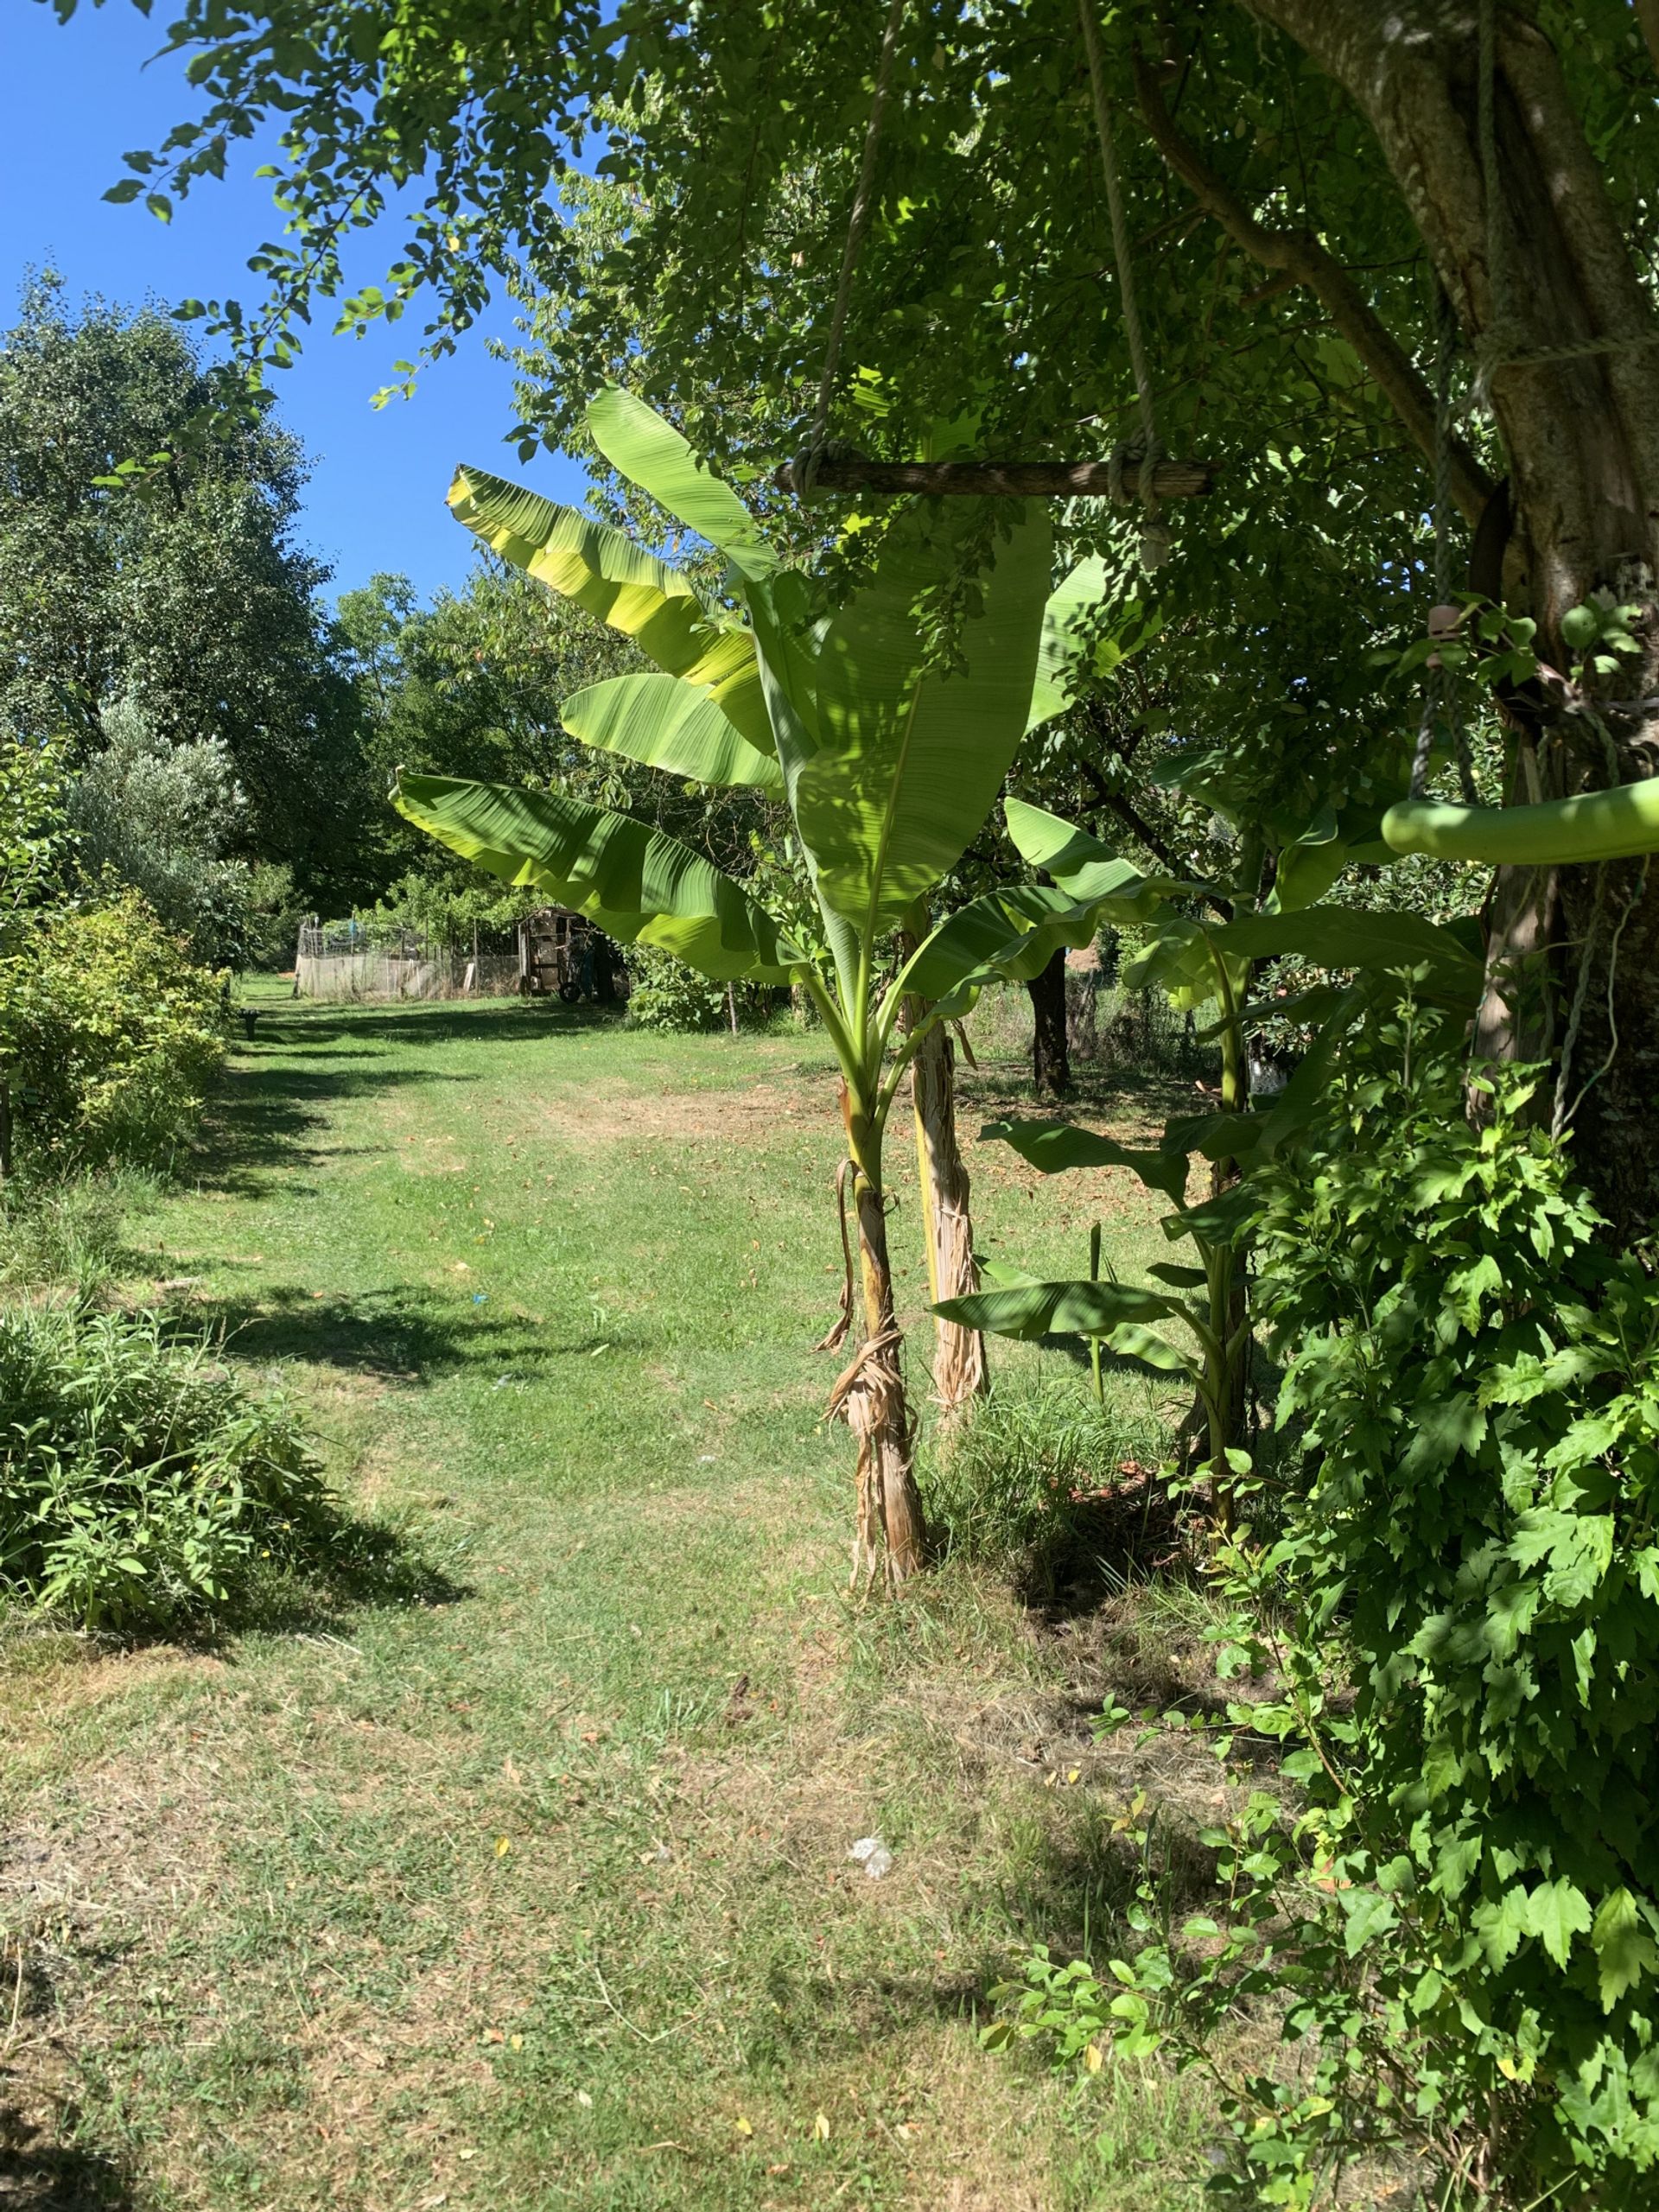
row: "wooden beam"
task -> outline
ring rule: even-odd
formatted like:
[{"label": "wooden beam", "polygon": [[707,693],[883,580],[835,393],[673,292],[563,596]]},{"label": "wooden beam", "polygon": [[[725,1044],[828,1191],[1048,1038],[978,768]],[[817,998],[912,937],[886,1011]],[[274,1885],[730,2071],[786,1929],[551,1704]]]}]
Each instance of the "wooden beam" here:
[{"label": "wooden beam", "polygon": [[[826,454],[820,462],[814,487],[817,491],[901,495],[1061,498],[1113,496],[1114,468],[1109,461],[883,462],[855,456]],[[1160,500],[1205,495],[1212,489],[1213,472],[1210,463],[1162,459],[1154,467],[1153,491]],[[1138,499],[1140,463],[1131,455],[1119,470],[1120,498],[1131,505]],[[793,493],[798,490],[793,461],[780,465],[772,480],[779,489]]]}]

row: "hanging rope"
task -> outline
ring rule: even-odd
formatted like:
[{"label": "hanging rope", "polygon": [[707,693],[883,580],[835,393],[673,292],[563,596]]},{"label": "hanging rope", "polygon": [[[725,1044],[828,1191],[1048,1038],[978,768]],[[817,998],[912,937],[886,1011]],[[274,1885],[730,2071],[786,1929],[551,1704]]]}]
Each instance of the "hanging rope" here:
[{"label": "hanging rope", "polygon": [[[1167,556],[1170,534],[1160,518],[1153,482],[1161,450],[1157,434],[1154,395],[1133,276],[1131,249],[1115,144],[1109,103],[1094,0],[1078,0],[1078,12],[1090,79],[1093,112],[1109,213],[1114,255],[1141,429],[1138,489],[1145,515],[1140,549],[1142,567],[1153,570]],[[1121,446],[1110,455],[1110,489],[1115,500],[1124,499],[1127,454]]]},{"label": "hanging rope", "polygon": [[898,35],[906,0],[890,0],[859,175],[845,241],[809,442],[793,466],[794,481],[801,497],[810,496],[823,456],[828,420],[849,305],[852,284],[874,205],[874,181],[882,126],[891,85]]},{"label": "hanging rope", "polygon": [[[1449,639],[1456,632],[1460,612],[1451,601],[1451,550],[1450,531],[1452,410],[1451,390],[1458,335],[1455,315],[1445,289],[1437,282],[1434,471],[1433,497],[1433,603],[1427,621],[1431,639]],[[1428,661],[1418,734],[1410,772],[1409,794],[1414,799],[1424,797],[1436,722],[1443,717],[1450,724],[1466,804],[1472,801],[1472,783],[1466,744],[1458,721],[1450,675],[1437,652]]]}]

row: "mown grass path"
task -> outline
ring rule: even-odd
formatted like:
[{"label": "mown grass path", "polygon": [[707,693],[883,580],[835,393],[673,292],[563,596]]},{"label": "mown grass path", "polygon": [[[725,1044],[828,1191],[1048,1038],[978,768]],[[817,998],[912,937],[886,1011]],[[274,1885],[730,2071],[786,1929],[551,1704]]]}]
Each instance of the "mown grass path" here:
[{"label": "mown grass path", "polygon": [[[849,1440],[818,1425],[832,1365],[806,1351],[834,1313],[838,1257],[829,1197],[837,1131],[828,1061],[811,1038],[660,1040],[519,1005],[334,1010],[271,1000],[256,1045],[238,1054],[193,1180],[133,1225],[126,1292],[222,1323],[238,1362],[282,1371],[307,1403],[345,1494],[397,1528],[423,1587],[335,1606],[314,1592],[212,1645],[119,1650],[14,1622],[1,1642],[0,1920],[29,1936],[29,1975],[0,2085],[0,2198],[52,2208],[481,2208],[1187,2206],[1204,2126],[1154,2069],[1091,2085],[1085,2107],[1033,2068],[977,2049],[988,1986],[1022,1940],[1076,1941],[1122,1890],[1109,1824],[1135,1774],[1086,1729],[1116,1647],[1081,1623],[1039,1634],[1004,1592],[954,1567],[899,1605],[855,1610],[842,1596],[851,1504]],[[976,1159],[982,1223],[1013,1252],[1076,1267],[1091,1209],[1116,1208],[1120,1264],[1133,1264],[1148,1216],[1106,1178],[1043,1188],[985,1150]],[[913,1306],[922,1277],[900,1141],[897,1243]],[[879,1831],[896,1856],[880,1884],[848,1859],[852,1841]],[[1179,1785],[1207,1803],[1202,1758]]]}]

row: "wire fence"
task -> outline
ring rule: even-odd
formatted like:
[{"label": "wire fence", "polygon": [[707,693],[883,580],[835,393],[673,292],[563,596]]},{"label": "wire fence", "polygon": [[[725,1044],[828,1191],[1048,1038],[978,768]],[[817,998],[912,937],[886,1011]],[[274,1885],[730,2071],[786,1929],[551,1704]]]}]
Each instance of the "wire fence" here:
[{"label": "wire fence", "polygon": [[480,931],[464,944],[430,941],[411,931],[372,935],[359,924],[311,922],[301,927],[296,963],[296,995],[328,1001],[437,1000],[514,995],[524,988],[522,959],[516,932]]}]

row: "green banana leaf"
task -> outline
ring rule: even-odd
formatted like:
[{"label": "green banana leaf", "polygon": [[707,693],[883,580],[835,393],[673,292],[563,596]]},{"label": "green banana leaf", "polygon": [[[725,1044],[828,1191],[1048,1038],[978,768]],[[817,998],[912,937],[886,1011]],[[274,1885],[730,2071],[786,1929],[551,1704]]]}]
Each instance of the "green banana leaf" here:
[{"label": "green banana leaf", "polygon": [[1173,1243],[1190,1235],[1205,1247],[1232,1246],[1243,1234],[1260,1208],[1260,1193],[1246,1180],[1192,1206],[1180,1206],[1160,1223],[1167,1240]]},{"label": "green banana leaf", "polygon": [[955,863],[983,823],[1025,732],[1047,587],[1051,535],[1046,515],[1023,512],[980,582],[978,607],[963,618],[957,639],[963,672],[948,674],[931,667],[917,603],[950,574],[951,540],[923,541],[918,524],[888,542],[874,578],[830,621],[817,667],[818,750],[802,765],[792,788],[797,826],[816,858],[821,897],[868,938],[893,924]]},{"label": "green banana leaf", "polygon": [[1120,1325],[1184,1315],[1180,1302],[1160,1293],[1107,1281],[1041,1281],[984,1290],[931,1306],[929,1310],[934,1316],[964,1326],[1030,1342],[1054,1333],[1103,1337]]},{"label": "green banana leaf", "polygon": [[774,754],[760,751],[742,737],[709,693],[667,673],[641,673],[612,678],[579,691],[564,702],[560,711],[564,728],[585,744],[705,785],[782,790],[783,772]]},{"label": "green banana leaf", "polygon": [[1300,841],[1281,849],[1276,866],[1271,903],[1275,911],[1287,914],[1306,909],[1325,895],[1339,877],[1350,857],[1349,848],[1335,835],[1323,841]]},{"label": "green banana leaf", "polygon": [[1179,1205],[1184,1198],[1188,1170],[1187,1154],[1181,1151],[1121,1147],[1113,1140],[1066,1122],[1031,1120],[1005,1120],[987,1124],[981,1131],[981,1140],[1006,1142],[1040,1173],[1048,1174],[1081,1168],[1122,1166],[1128,1168],[1144,1185]]},{"label": "green banana leaf", "polygon": [[1143,924],[1153,919],[1166,898],[1178,894],[1202,894],[1207,887],[1172,878],[1145,876],[1092,835],[1049,811],[1014,798],[1005,800],[1004,813],[1011,840],[1028,864],[1048,874],[1076,899],[1109,899],[1112,904],[1102,907],[1102,918],[1116,923]]},{"label": "green banana leaf", "polygon": [[1215,928],[1210,933],[1212,943],[1224,953],[1248,959],[1298,953],[1325,967],[1355,969],[1411,968],[1425,963],[1452,974],[1466,975],[1472,982],[1479,973],[1480,963],[1451,931],[1409,912],[1375,912],[1315,905],[1294,912],[1255,915]]},{"label": "green banana leaf", "polygon": [[1382,833],[1391,851],[1491,865],[1589,864],[1645,855],[1659,849],[1659,779],[1649,779],[1557,800],[1505,808],[1468,807],[1436,800],[1406,800],[1391,806],[1382,818]]},{"label": "green banana leaf", "polygon": [[1202,1376],[1200,1363],[1159,1332],[1134,1322],[1125,1322],[1107,1332],[1104,1339],[1109,1349],[1160,1373],[1184,1373],[1196,1382]]},{"label": "green banana leaf", "polygon": [[613,385],[590,402],[586,411],[587,426],[601,452],[617,469],[689,528],[723,551],[745,576],[762,576],[779,566],[779,557],[736,493],[712,473],[677,429],[647,404],[621,387]]},{"label": "green banana leaf", "polygon": [[1122,963],[1121,980],[1126,988],[1137,991],[1160,986],[1180,1005],[1199,1005],[1217,994],[1212,950],[1213,935],[1189,918],[1176,912],[1166,912],[1158,917],[1154,935]]},{"label": "green banana leaf", "polygon": [[772,918],[738,884],[678,841],[626,817],[552,793],[399,772],[392,802],[405,817],[471,861],[513,884],[540,887],[552,900],[585,913],[618,940],[658,945],[715,980],[789,981],[800,959]]},{"label": "green banana leaf", "polygon": [[452,482],[448,502],[457,518],[496,554],[632,639],[660,669],[707,691],[746,741],[761,751],[772,750],[771,729],[760,686],[753,634],[705,604],[687,577],[641,549],[621,531],[485,471],[462,467]]},{"label": "green banana leaf", "polygon": [[1057,948],[1090,944],[1098,925],[1096,908],[1049,886],[1008,886],[979,896],[941,921],[900,970],[892,988],[893,993],[942,1001],[970,979],[980,988],[992,980],[1024,981],[1041,972]]},{"label": "green banana leaf", "polygon": [[1156,633],[1161,618],[1135,600],[1116,609],[1114,626],[1090,640],[1091,617],[1110,592],[1110,573],[1103,556],[1095,556],[1077,563],[1054,589],[1046,603],[1035,680],[1027,714],[1027,732],[1066,710],[1075,696],[1076,680],[1081,675],[1104,676]]}]

